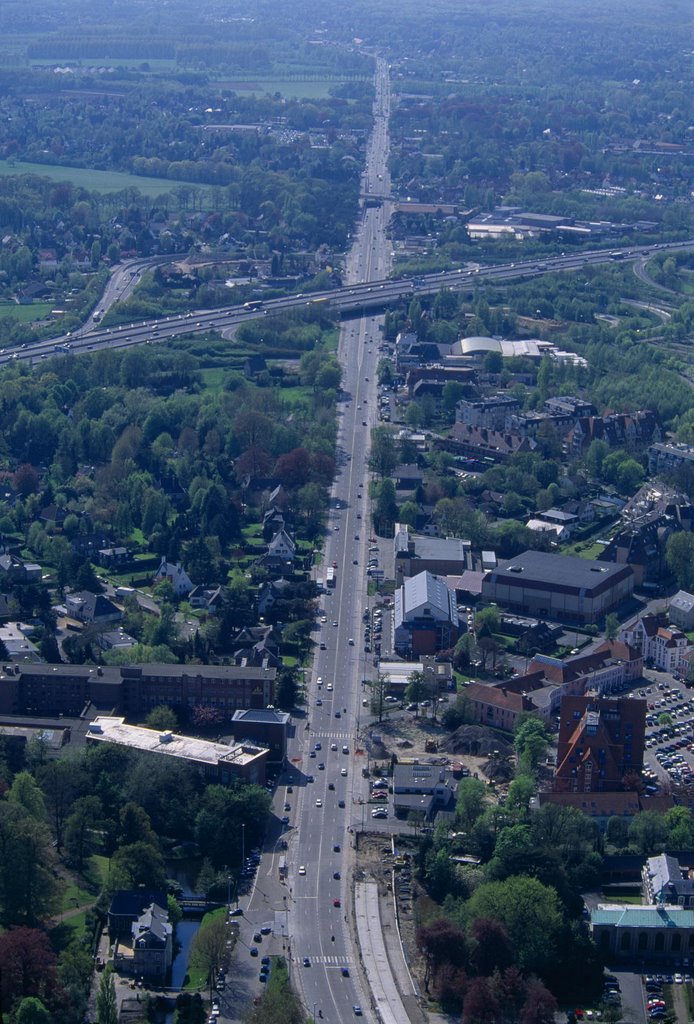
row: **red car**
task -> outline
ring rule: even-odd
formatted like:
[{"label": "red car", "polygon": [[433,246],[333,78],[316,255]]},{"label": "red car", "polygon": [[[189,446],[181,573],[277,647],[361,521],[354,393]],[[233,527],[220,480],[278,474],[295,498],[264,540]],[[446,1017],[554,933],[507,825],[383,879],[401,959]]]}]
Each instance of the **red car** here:
[{"label": "red car", "polygon": [[333,900],[333,907],[340,908],[341,906],[341,901],[338,897]]}]

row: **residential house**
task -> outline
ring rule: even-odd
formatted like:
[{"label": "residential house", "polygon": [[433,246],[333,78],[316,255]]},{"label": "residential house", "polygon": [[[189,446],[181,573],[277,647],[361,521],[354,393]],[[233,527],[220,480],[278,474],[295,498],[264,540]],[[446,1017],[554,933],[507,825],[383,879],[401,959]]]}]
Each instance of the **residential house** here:
[{"label": "residential house", "polygon": [[41,580],[42,572],[41,566],[36,563],[27,562],[14,555],[5,553],[0,556],[0,574],[4,575],[9,583],[27,583],[38,582]]},{"label": "residential house", "polygon": [[456,405],[456,422],[470,427],[479,428],[502,432],[509,429],[511,418],[520,412],[522,403],[516,398],[502,392],[485,398],[469,399],[461,399]]},{"label": "residential house", "polygon": [[135,977],[157,984],[164,984],[170,970],[173,957],[173,927],[169,919],[168,910],[152,902],[132,925],[132,972]]},{"label": "residential house", "polygon": [[265,616],[276,602],[280,600],[287,600],[291,598],[294,588],[290,580],[280,578],[275,580],[265,582],[260,585],[257,603],[257,611],[260,616]]},{"label": "residential house", "polygon": [[651,410],[641,410],[631,413],[613,413],[602,417],[594,416],[579,416],[564,438],[567,452],[570,458],[581,458],[594,440],[601,440],[611,448],[622,448],[632,452],[643,449],[661,437],[661,429],[656,414]]},{"label": "residential house", "polygon": [[513,455],[533,452],[537,447],[537,442],[532,438],[516,433],[498,431],[486,428],[469,426],[463,423],[456,423],[451,429],[444,445],[446,449],[488,463],[504,462]]},{"label": "residential house", "polygon": [[98,551],[98,562],[102,567],[110,569],[118,569],[127,566],[131,561],[132,557],[132,553],[129,548],[122,546],[112,546],[103,548]]},{"label": "residential house", "polygon": [[538,514],[538,518],[543,521],[556,527],[560,528],[564,537],[569,538],[578,525],[578,516],[564,509],[552,508]]},{"label": "residential house", "polygon": [[566,528],[560,524],[553,524],[539,518],[530,518],[526,523],[526,528],[535,533],[545,534],[551,538],[554,545],[563,542],[569,538],[569,534]]},{"label": "residential house", "polygon": [[185,597],[193,590],[194,586],[181,563],[170,563],[163,557],[155,575],[154,580],[155,584],[167,579],[172,585],[176,597]]},{"label": "residential house", "polygon": [[263,564],[276,571],[291,570],[296,556],[296,544],[286,531],[282,528],[273,536],[268,545],[268,549],[261,559]]},{"label": "residential house", "polygon": [[115,623],[121,620],[123,613],[110,599],[101,594],[95,594],[89,591],[82,591],[76,593],[68,594],[65,599],[65,607],[68,615],[87,624]]},{"label": "residential house", "polygon": [[188,596],[188,601],[192,608],[205,610],[210,614],[216,614],[223,600],[224,594],[224,589],[222,586],[206,587],[199,585],[193,588]]},{"label": "residential house", "polygon": [[649,474],[654,475],[661,473],[673,473],[685,465],[694,466],[694,446],[678,443],[655,443],[648,449],[648,464]]},{"label": "residential house", "polygon": [[243,369],[244,376],[248,379],[255,379],[261,373],[267,371],[267,364],[265,358],[258,354],[251,354],[246,358]]},{"label": "residential house", "polygon": [[38,520],[41,522],[58,529],[62,529],[65,519],[68,514],[67,509],[58,507],[54,504],[49,504],[42,509],[38,515]]}]

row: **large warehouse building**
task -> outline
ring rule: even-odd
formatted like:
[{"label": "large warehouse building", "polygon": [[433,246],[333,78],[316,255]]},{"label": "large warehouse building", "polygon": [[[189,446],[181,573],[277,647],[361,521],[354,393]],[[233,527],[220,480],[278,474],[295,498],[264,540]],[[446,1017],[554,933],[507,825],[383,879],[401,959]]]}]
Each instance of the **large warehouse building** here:
[{"label": "large warehouse building", "polygon": [[503,563],[485,575],[482,584],[482,598],[486,601],[496,603],[504,608],[540,618],[580,624],[599,623],[608,612],[617,608],[632,595],[634,584],[633,572],[630,566],[613,564],[570,556],[536,551],[528,551]]}]

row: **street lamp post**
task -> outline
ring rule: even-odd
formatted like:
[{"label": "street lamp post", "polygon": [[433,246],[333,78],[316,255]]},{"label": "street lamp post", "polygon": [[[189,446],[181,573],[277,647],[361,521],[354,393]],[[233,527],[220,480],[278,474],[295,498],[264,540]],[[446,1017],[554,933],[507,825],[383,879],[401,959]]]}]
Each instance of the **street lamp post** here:
[{"label": "street lamp post", "polygon": [[313,1024],[316,1024],[316,1007],[317,1003],[315,1001],[313,1004]]},{"label": "street lamp post", "polygon": [[245,864],[245,823],[241,823],[241,841],[242,863],[242,868]]}]

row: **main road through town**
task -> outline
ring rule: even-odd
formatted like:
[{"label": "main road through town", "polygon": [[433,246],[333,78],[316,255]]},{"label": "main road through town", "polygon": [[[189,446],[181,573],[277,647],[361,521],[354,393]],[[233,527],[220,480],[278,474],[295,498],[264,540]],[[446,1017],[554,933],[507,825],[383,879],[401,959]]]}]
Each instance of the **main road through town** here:
[{"label": "main road through town", "polygon": [[[337,583],[322,599],[325,621],[320,628],[320,644],[307,690],[308,727],[299,730],[290,752],[295,793],[287,798],[292,807],[288,860],[289,909],[287,915],[293,974],[309,1013],[336,1024],[354,1017],[354,1005],[361,1006],[365,1019],[371,1019],[370,1002],[358,964],[350,924],[353,912],[353,852],[350,825],[367,784],[361,777],[362,762],[357,741],[361,703],[360,685],[365,671],[361,642],[361,617],[367,605],[366,570],[369,523],[367,486],[369,434],[376,415],[376,375],[380,320],[369,316],[347,322],[341,331],[339,353],[344,370],[343,397],[339,411],[338,470],[332,492],[329,531],[324,553],[326,565],[336,564]],[[366,204],[347,260],[347,282],[359,283],[387,276],[390,254],[385,232],[389,211],[388,203]],[[377,64],[373,130],[368,147],[363,192],[389,195],[387,160],[389,97],[387,65],[381,60]]]}]

